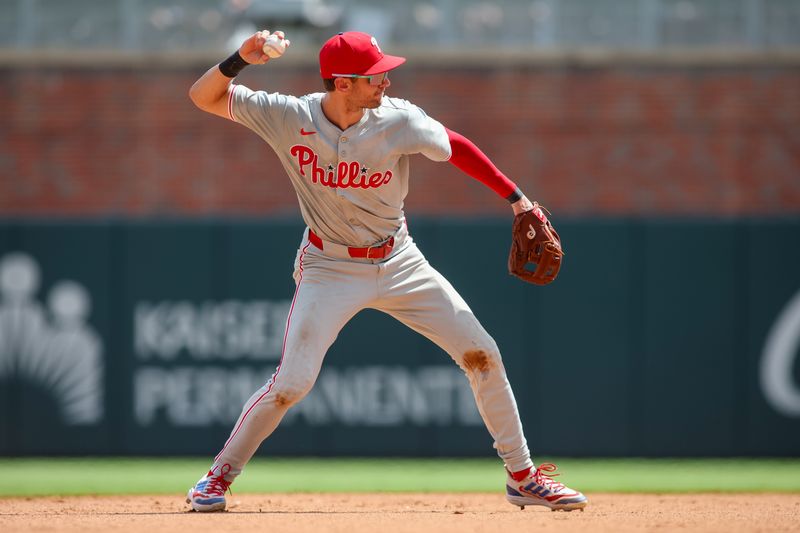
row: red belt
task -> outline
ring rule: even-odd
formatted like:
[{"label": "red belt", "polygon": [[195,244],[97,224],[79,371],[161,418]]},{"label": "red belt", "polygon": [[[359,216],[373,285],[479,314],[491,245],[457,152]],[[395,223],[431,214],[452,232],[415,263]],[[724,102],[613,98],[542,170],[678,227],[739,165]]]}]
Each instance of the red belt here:
[{"label": "red belt", "polygon": [[[393,235],[385,243],[369,247],[346,247],[351,258],[383,259],[391,253],[395,241]],[[308,237],[310,242],[319,249],[323,251],[323,241],[309,227],[309,232]]]}]

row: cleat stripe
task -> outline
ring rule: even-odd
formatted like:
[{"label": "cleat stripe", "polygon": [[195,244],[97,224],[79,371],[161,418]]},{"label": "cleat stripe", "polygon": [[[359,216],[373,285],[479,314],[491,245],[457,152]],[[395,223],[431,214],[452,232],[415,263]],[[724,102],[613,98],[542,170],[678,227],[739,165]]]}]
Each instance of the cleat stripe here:
[{"label": "cleat stripe", "polygon": [[568,498],[586,498],[578,493],[575,492],[567,494],[554,495],[544,498],[549,501],[554,502],[560,501],[561,499]]},{"label": "cleat stripe", "polygon": [[581,498],[577,498],[560,500],[557,502],[553,502],[557,505],[561,505],[577,503],[581,503],[586,501],[586,497],[579,497]]},{"label": "cleat stripe", "polygon": [[216,497],[218,498],[211,498],[207,499],[195,498],[195,503],[206,505],[218,503],[226,501],[223,499],[225,498]]},{"label": "cleat stripe", "polygon": [[517,496],[522,496],[522,494],[510,487],[511,486],[506,485],[506,491],[508,495]]}]

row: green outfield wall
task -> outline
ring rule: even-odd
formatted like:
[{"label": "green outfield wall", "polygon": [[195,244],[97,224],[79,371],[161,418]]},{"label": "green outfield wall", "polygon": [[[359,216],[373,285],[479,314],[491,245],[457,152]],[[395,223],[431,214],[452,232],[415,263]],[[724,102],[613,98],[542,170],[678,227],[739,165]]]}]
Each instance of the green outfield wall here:
[{"label": "green outfield wall", "polygon": [[[625,456],[799,456],[800,447],[800,218],[695,220],[590,219],[558,221],[567,254],[560,278],[547,288],[524,284],[506,274],[509,220],[411,220],[409,229],[428,258],[459,290],[500,346],[531,446],[537,454]],[[97,222],[8,220],[0,224],[0,454],[199,454],[213,456],[225,441],[245,399],[268,379],[280,359],[285,319],[294,288],[290,270],[303,228],[299,220]],[[477,413],[464,375],[441,349],[377,311],[363,311],[345,327],[329,353],[315,388],[290,414],[258,453],[278,455],[492,456],[491,440]]]}]

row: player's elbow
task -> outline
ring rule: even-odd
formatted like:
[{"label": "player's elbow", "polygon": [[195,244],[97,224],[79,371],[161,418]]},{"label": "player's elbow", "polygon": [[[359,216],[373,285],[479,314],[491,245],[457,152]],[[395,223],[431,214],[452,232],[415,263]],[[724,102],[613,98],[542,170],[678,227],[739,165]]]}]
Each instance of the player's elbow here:
[{"label": "player's elbow", "polygon": [[202,77],[189,88],[189,98],[197,107],[204,111],[213,112],[213,109],[224,96],[210,91],[208,85],[204,83]]},{"label": "player's elbow", "polygon": [[191,87],[189,91],[189,98],[198,108],[208,113],[220,116],[224,118],[230,118],[228,114],[228,96],[227,91],[220,93],[210,91],[208,87],[203,86],[201,79]]},{"label": "player's elbow", "polygon": [[194,105],[202,110],[206,110],[208,104],[207,100],[204,96],[203,92],[199,86],[199,81],[193,84],[190,88],[188,94],[190,99],[194,104]]}]

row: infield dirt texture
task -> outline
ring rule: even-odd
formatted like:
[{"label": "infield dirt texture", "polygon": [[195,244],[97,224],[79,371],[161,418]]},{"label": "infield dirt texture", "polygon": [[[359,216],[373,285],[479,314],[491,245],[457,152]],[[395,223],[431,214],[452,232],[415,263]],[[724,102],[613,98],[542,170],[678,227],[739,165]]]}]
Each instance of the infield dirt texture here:
[{"label": "infield dirt texture", "polygon": [[501,494],[238,494],[228,498],[232,508],[227,512],[205,514],[190,512],[179,496],[84,496],[9,498],[0,499],[0,532],[129,532],[134,533],[179,532],[203,533],[268,532],[320,533],[325,532],[359,533],[426,532],[448,533],[483,532],[632,532],[636,531],[679,532],[781,532],[800,531],[800,494],[693,494],[689,495],[619,494],[588,494],[590,505],[585,512],[552,512],[544,508],[528,507],[523,511],[505,502]]}]

